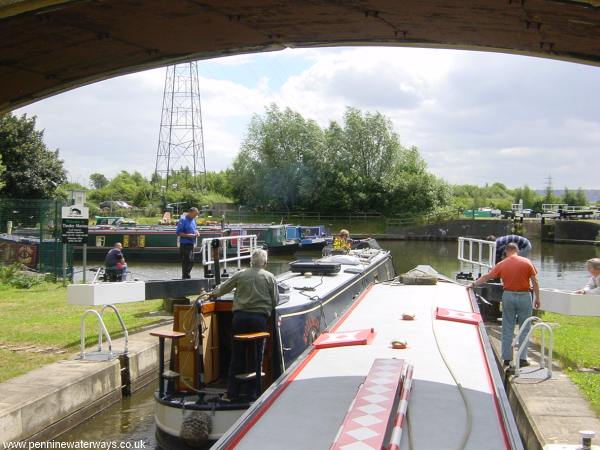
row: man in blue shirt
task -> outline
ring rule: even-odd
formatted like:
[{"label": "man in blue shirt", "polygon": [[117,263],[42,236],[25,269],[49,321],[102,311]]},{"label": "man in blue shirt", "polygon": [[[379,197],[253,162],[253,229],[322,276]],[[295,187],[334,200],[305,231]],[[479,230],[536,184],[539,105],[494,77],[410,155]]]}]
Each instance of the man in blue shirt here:
[{"label": "man in blue shirt", "polygon": [[199,213],[198,208],[192,207],[181,217],[177,225],[176,232],[179,239],[179,246],[182,268],[182,279],[187,279],[192,278],[190,274],[193,266],[194,250],[196,239],[199,234],[196,224],[196,218]]},{"label": "man in blue shirt", "polygon": [[502,236],[498,238],[492,235],[487,237],[487,240],[496,242],[496,263],[500,262],[503,259],[507,244],[512,243],[510,242],[517,244],[518,248],[518,255],[523,257],[527,257],[532,249],[532,245],[530,241],[526,238],[522,236],[516,235],[508,235]]}]

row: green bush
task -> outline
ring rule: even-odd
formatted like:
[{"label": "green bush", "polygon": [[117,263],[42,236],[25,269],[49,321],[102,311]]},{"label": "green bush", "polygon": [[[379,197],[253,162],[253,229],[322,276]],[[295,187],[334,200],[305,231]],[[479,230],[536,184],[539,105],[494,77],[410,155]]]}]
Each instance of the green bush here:
[{"label": "green bush", "polygon": [[10,265],[4,266],[0,266],[0,283],[5,284],[10,284],[10,283],[21,269],[21,264],[15,263]]},{"label": "green bush", "polygon": [[22,265],[17,263],[5,266],[0,266],[0,284],[15,287],[21,289],[27,289],[45,282],[45,276],[36,274],[32,274],[22,270]]}]

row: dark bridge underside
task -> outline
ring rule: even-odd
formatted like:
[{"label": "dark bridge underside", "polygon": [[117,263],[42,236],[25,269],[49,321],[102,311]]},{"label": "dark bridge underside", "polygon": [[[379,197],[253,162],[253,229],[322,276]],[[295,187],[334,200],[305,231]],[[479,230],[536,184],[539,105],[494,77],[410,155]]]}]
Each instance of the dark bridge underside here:
[{"label": "dark bridge underside", "polygon": [[600,0],[366,0],[362,1],[320,0],[0,0],[0,112],[15,108],[61,91],[114,76],[179,61],[300,46],[354,45],[385,45],[476,49],[533,55],[600,65]]}]

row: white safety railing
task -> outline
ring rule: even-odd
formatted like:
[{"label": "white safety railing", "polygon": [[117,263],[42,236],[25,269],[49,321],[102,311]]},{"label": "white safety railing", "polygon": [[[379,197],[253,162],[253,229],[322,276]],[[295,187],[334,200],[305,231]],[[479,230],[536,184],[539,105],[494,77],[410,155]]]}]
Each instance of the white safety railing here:
[{"label": "white safety railing", "polygon": [[482,267],[491,268],[495,265],[496,245],[495,241],[490,241],[478,239],[462,237],[458,237],[458,260],[464,263],[467,263],[479,266],[480,272]]},{"label": "white safety railing", "polygon": [[[80,356],[81,360],[92,359],[105,359],[109,360],[113,359],[116,355],[112,347],[112,340],[104,321],[104,313],[107,308],[112,309],[116,315],[124,334],[124,347],[122,354],[128,354],[128,331],[122,318],[116,306],[112,304],[103,305],[101,312],[91,309],[86,310],[81,317],[80,328],[81,337]],[[96,352],[85,352],[85,338],[86,334],[85,329],[85,320],[88,315],[96,317],[99,329],[98,334],[98,344]],[[108,353],[103,353],[103,337],[105,337],[108,348]]]},{"label": "white safety railing", "polygon": [[544,213],[555,212],[559,212],[559,210],[565,210],[568,206],[568,204],[542,204],[542,212]]},{"label": "white safety railing", "polygon": [[105,335],[108,348],[108,353],[105,358],[109,360],[114,356],[112,349],[112,340],[101,315],[95,310],[91,309],[85,311],[81,318],[80,331],[81,346],[80,347],[80,358],[83,360],[91,358],[86,358],[86,354],[85,349],[85,322],[86,316],[91,315],[95,316],[97,319],[99,328],[99,332],[97,354],[101,356],[103,341],[102,336]]},{"label": "white safety railing", "polygon": [[[531,337],[536,329],[541,329],[540,350],[540,360],[539,365],[540,369],[546,371],[545,378],[552,378],[553,337],[553,332],[552,328],[549,324],[544,322],[538,316],[530,316],[520,327],[519,332],[513,341],[513,347],[517,350],[514,354],[513,364],[515,377],[519,377],[521,368],[520,363],[523,352],[527,347]],[[546,330],[548,333],[548,350],[546,354]],[[522,336],[529,325],[531,325],[526,335]]]},{"label": "white safety railing", "polygon": [[258,248],[257,239],[257,235],[244,235],[242,236],[229,236],[210,238],[204,238],[202,241],[202,262],[204,266],[214,265],[212,253],[212,242],[216,240],[220,241],[219,252],[219,262],[223,263],[223,267],[227,268],[227,262],[237,262],[237,267],[241,269],[241,260],[250,259],[252,252]]}]

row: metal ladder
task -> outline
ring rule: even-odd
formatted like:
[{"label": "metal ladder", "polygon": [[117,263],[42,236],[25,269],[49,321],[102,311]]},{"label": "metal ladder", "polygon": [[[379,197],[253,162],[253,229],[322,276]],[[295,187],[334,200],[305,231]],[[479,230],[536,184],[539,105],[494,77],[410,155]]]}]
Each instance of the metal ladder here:
[{"label": "metal ladder", "polygon": [[[120,314],[115,305],[109,304],[108,305],[104,305],[100,313],[93,309],[89,309],[84,312],[81,318],[81,323],[80,334],[81,338],[80,359],[85,360],[111,360],[120,354],[128,354],[128,331]],[[115,313],[123,330],[125,343],[123,352],[114,352],[112,348],[112,340],[103,319],[106,308],[112,309]],[[97,351],[85,353],[85,320],[88,315],[94,315],[97,319],[99,327]],[[108,348],[107,352],[103,351],[103,336],[105,336]]]},{"label": "metal ladder", "polygon": [[[514,352],[513,364],[515,377],[530,379],[550,379],[552,376],[553,335],[553,329],[549,324],[542,321],[539,317],[531,316],[519,327],[519,332],[514,339],[512,344],[516,352]],[[539,368],[534,368],[530,367],[524,368],[520,367],[521,356],[529,342],[532,335],[538,327],[541,331],[541,346]],[[531,325],[526,335],[523,337],[525,331],[529,325]],[[548,333],[548,345],[546,345],[546,330]],[[521,341],[521,345],[517,344]],[[546,347],[548,350],[546,355]]]}]

